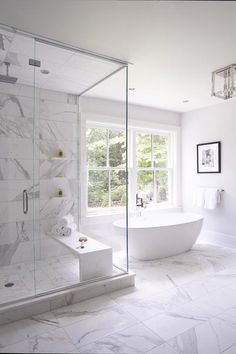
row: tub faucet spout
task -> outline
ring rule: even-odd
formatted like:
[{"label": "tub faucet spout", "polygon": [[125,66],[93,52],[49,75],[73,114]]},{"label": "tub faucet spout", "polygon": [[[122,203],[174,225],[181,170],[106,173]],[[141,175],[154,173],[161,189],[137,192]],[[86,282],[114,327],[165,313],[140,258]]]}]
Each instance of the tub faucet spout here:
[{"label": "tub faucet spout", "polygon": [[144,205],[143,202],[143,198],[141,198],[137,195],[139,194],[136,194],[136,207],[142,207],[143,209]]},{"label": "tub faucet spout", "polygon": [[143,199],[144,198],[140,198],[137,193],[136,195],[136,207],[137,215],[140,216],[141,216],[141,211],[144,206]]}]

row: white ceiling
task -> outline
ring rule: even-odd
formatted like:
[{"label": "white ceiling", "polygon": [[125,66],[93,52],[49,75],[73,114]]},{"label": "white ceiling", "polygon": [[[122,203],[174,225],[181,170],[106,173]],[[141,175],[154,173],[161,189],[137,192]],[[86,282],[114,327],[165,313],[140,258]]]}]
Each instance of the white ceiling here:
[{"label": "white ceiling", "polygon": [[[37,41],[30,37],[0,28],[0,74],[7,75],[5,62],[10,64],[8,70],[8,75],[17,79],[16,84],[34,86],[39,88],[75,94],[80,94],[89,89],[98,82],[122,67],[120,64],[102,59],[82,53]],[[35,59],[40,61],[40,67],[35,67],[29,64],[29,59]],[[104,95],[107,88],[101,93]],[[46,74],[42,73],[46,70]]]},{"label": "white ceiling", "polygon": [[[211,72],[219,67],[236,62],[235,36],[236,32],[236,2],[220,1],[147,1],[53,0],[0,0],[0,22],[31,32],[55,39],[100,53],[135,63],[130,68],[129,85],[137,89],[129,95],[130,102],[143,105],[163,108],[182,112],[221,102],[219,99],[210,97]],[[110,89],[102,92],[98,91],[98,95],[117,98],[116,91]],[[189,99],[189,103],[182,103],[184,99]]]}]

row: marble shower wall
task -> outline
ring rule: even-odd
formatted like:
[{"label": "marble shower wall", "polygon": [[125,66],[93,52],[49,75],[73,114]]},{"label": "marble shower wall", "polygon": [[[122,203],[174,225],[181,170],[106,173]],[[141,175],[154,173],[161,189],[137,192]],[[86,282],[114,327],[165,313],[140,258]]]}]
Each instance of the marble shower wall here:
[{"label": "marble shower wall", "polygon": [[[68,94],[44,90],[36,90],[36,97],[31,86],[0,84],[0,266],[23,262],[35,259],[41,259],[51,256],[65,255],[69,252],[66,248],[51,238],[48,233],[57,219],[70,212],[77,216],[77,122],[78,115],[76,97]],[[29,196],[29,214],[24,214],[22,208],[22,192],[26,188]],[[63,197],[59,198],[53,197],[60,187],[63,191]],[[55,158],[59,149],[63,151],[63,158],[59,159]]]}]

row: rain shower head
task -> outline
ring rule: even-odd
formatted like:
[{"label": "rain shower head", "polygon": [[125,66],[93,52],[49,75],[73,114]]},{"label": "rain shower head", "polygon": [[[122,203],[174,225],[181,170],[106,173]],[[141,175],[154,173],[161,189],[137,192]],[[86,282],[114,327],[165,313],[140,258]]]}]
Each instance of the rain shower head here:
[{"label": "rain shower head", "polygon": [[0,82],[12,84],[15,84],[17,82],[17,78],[15,77],[9,76],[9,71],[10,63],[8,62],[4,62],[4,63],[6,66],[6,75],[4,75],[0,74]]}]

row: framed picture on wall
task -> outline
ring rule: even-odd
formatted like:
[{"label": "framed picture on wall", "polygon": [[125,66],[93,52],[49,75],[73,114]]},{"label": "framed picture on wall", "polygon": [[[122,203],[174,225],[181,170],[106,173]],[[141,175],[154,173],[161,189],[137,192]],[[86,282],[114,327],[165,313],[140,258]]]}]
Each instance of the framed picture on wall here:
[{"label": "framed picture on wall", "polygon": [[206,143],[197,145],[197,173],[220,173],[221,171],[221,142],[217,141],[217,142]]}]

